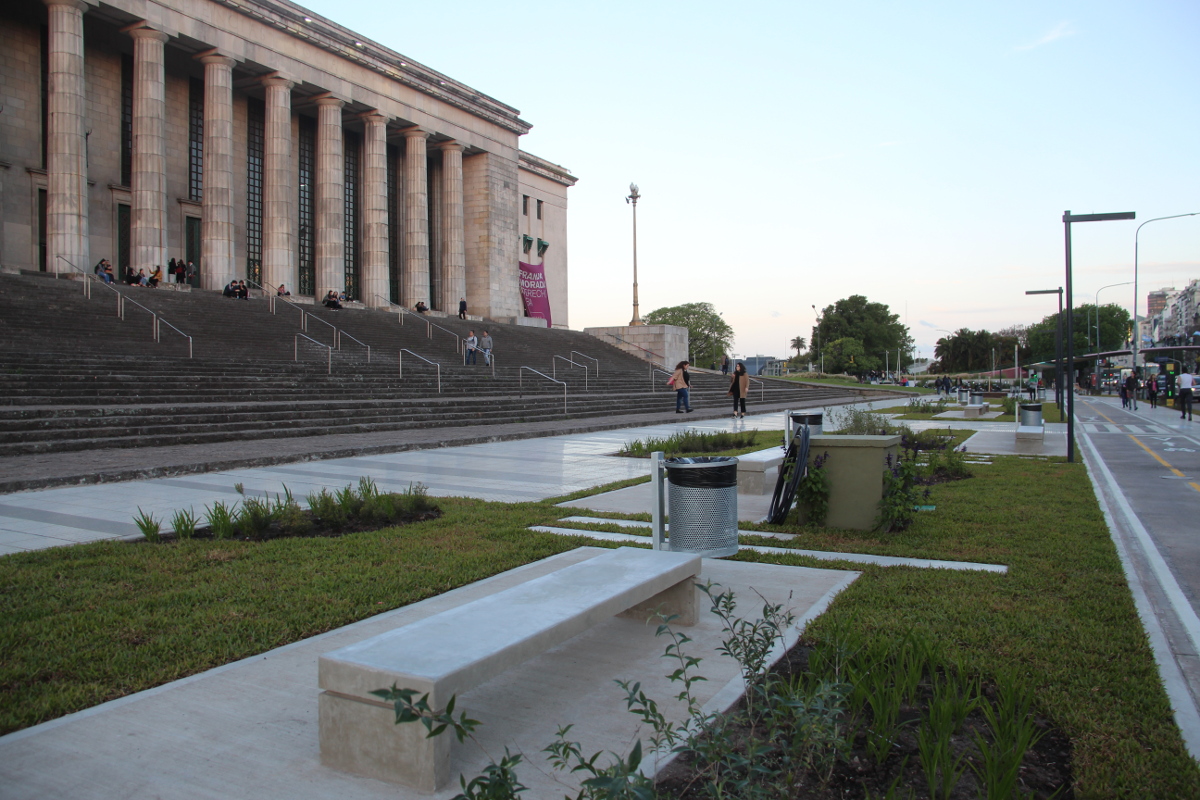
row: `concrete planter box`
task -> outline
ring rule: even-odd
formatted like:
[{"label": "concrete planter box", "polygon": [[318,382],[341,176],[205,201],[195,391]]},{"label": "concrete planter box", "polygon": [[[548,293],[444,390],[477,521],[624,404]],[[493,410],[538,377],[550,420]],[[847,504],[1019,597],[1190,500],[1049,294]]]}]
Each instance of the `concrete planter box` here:
[{"label": "concrete planter box", "polygon": [[[824,435],[810,437],[809,461],[818,456],[829,453],[824,467],[828,472],[830,489],[829,510],[824,525],[833,528],[868,530],[874,528],[884,485],[883,474],[887,466],[887,456],[891,455],[893,464],[899,454],[901,435]],[[807,522],[805,510],[800,508],[800,521]]]}]

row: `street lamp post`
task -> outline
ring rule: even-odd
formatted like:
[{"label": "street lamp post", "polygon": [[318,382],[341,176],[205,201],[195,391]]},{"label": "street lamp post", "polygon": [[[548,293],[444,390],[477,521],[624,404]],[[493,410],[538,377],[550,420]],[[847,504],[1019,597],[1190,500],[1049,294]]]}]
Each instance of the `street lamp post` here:
[{"label": "street lamp post", "polygon": [[[1118,286],[1129,285],[1133,283],[1133,281],[1107,285],[1100,288],[1096,291],[1095,311],[1096,323],[1095,321],[1096,339],[1096,343],[1097,353],[1100,349],[1100,337],[1099,314],[1100,307],[1099,300],[1099,293],[1106,289]],[[1090,330],[1089,337],[1090,339]]]},{"label": "street lamp post", "polygon": [[1058,312],[1056,322],[1055,365],[1055,401],[1056,407],[1061,413],[1062,403],[1062,314],[1063,306],[1063,289],[1060,287],[1056,289],[1040,290],[1030,290],[1025,292],[1026,295],[1054,294],[1058,295]]},{"label": "street lamp post", "polygon": [[[1134,277],[1133,336],[1132,355],[1134,372],[1136,376],[1138,363],[1137,361],[1138,347],[1140,340],[1140,329],[1138,323],[1138,291],[1137,287],[1138,277],[1138,239],[1141,228],[1151,222],[1200,215],[1200,211],[1151,219],[1140,224],[1135,232],[1135,268]],[[1136,401],[1134,407],[1136,411]]]},{"label": "street lamp post", "polygon": [[821,351],[819,339],[820,331],[819,327],[821,320],[820,315],[815,306],[815,304],[811,304],[815,314],[817,326],[815,331],[816,346],[818,350],[819,360],[822,375],[824,372],[824,366],[823,351]]},{"label": "street lamp post", "polygon": [[636,207],[640,196],[637,185],[630,183],[630,194],[626,199],[627,203],[632,204],[633,210],[633,315],[629,326],[641,326],[645,324],[641,319],[639,313],[637,267]]},{"label": "street lamp post", "polygon": [[1068,429],[1067,458],[1068,463],[1074,463],[1075,448],[1074,435],[1074,386],[1075,378],[1073,328],[1073,297],[1071,224],[1078,222],[1130,220],[1137,218],[1135,212],[1122,212],[1095,214],[1074,215],[1068,210],[1063,213],[1065,244],[1065,269],[1067,360],[1068,379],[1071,383],[1071,390],[1067,396],[1068,411],[1067,416]]}]

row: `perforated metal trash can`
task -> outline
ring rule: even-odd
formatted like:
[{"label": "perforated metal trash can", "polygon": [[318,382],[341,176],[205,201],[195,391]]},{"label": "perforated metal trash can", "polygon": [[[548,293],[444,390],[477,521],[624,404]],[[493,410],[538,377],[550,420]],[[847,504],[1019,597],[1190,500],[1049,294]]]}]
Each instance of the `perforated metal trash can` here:
[{"label": "perforated metal trash can", "polygon": [[668,499],[670,512],[669,543],[671,551],[693,553],[706,557],[724,557],[736,554],[738,550],[737,488],[737,459],[733,457],[668,458],[664,463],[668,482]]},{"label": "perforated metal trash can", "polygon": [[1043,408],[1042,404],[1021,404],[1019,407],[1019,425],[1023,427],[1041,427],[1043,424]]},{"label": "perforated metal trash can", "polygon": [[807,424],[810,430],[810,435],[822,435],[823,431],[823,412],[790,412],[791,426],[791,430],[795,431],[801,429]]}]

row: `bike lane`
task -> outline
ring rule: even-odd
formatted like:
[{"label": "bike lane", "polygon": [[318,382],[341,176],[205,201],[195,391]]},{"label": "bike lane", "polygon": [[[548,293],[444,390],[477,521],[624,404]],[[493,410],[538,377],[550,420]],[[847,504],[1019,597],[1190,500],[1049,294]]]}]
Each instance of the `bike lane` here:
[{"label": "bike lane", "polygon": [[1076,397],[1076,433],[1095,488],[1107,518],[1179,724],[1193,757],[1200,758],[1200,533],[1200,422],[1184,421],[1174,409],[1140,403],[1137,411],[1122,409],[1115,399]]}]

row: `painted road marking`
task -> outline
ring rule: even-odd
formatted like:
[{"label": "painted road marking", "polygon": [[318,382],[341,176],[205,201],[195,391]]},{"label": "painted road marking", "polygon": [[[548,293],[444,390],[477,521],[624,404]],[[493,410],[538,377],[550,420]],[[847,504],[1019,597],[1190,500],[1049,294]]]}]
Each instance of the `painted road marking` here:
[{"label": "painted road marking", "polygon": [[[1168,469],[1176,476],[1180,478],[1187,478],[1182,471],[1177,469],[1157,453],[1135,436],[1131,434],[1127,434],[1131,440],[1132,440],[1161,464]],[[1163,450],[1169,452],[1195,452],[1195,450],[1188,448],[1164,447]],[[1200,484],[1195,481],[1189,481],[1188,485],[1196,491],[1200,493]],[[1116,425],[1116,423],[1101,411],[1097,410],[1097,413],[1111,424]],[[1172,437],[1166,437],[1164,444],[1170,441]]]}]

